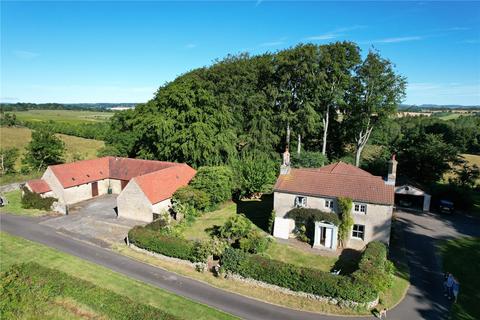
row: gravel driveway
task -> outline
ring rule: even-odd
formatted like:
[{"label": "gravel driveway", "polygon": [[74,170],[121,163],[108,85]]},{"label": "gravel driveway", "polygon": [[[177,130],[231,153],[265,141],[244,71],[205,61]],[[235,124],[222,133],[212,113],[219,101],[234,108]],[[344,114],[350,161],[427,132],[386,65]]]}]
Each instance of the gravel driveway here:
[{"label": "gravel driveway", "polygon": [[59,230],[58,231],[79,239],[89,241],[101,246],[106,247],[118,242],[123,242],[129,231],[134,225],[144,225],[144,222],[121,218],[117,218],[116,207],[116,195],[105,195],[76,204],[71,207],[68,215],[57,217],[49,217],[40,223]]}]

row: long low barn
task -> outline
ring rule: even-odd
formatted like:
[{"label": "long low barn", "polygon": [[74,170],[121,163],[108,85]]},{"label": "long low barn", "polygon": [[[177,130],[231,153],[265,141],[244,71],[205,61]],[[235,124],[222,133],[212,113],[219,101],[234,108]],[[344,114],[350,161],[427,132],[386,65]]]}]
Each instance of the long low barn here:
[{"label": "long low barn", "polygon": [[44,196],[49,196],[57,198],[56,210],[68,214],[68,206],[103,194],[119,194],[117,201],[118,216],[141,221],[149,222],[153,221],[153,214],[157,214],[171,206],[171,197],[177,189],[188,184],[197,172],[186,164],[149,160],[114,157],[105,157],[97,159],[79,161],[71,163],[49,166],[46,170],[41,179],[30,180],[25,184],[28,189]]}]

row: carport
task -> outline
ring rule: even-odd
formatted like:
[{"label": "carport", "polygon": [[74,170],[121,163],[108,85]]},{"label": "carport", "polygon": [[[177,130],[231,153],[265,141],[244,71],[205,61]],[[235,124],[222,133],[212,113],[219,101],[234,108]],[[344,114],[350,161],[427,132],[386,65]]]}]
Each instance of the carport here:
[{"label": "carport", "polygon": [[[395,188],[395,206],[406,207],[421,210],[427,213],[430,209],[431,195],[427,193],[423,190],[417,187],[413,186],[409,184],[404,184]],[[406,203],[410,203],[410,205],[405,205]]]}]

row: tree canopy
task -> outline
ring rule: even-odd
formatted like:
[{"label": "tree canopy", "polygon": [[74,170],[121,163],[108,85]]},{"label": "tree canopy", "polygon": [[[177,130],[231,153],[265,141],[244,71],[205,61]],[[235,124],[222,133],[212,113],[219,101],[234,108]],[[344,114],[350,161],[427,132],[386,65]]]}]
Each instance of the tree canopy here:
[{"label": "tree canopy", "polygon": [[[297,154],[304,150],[321,152],[324,157],[337,157],[342,144],[339,140],[352,141],[354,132],[346,130],[345,114],[353,119],[360,112],[366,117],[383,114],[395,109],[402,96],[402,78],[395,73],[391,64],[377,53],[370,53],[362,62],[359,46],[350,42],[339,42],[325,45],[303,44],[282,51],[254,56],[243,54],[227,57],[208,67],[199,68],[186,73],[160,87],[151,101],[137,106],[135,110],[121,112],[112,117],[110,132],[107,136],[105,152],[118,155],[185,162],[195,166],[231,164],[238,159],[277,159],[279,154],[287,147],[297,147]],[[365,91],[364,87],[367,78],[383,85],[368,95],[374,97],[366,103],[357,103]],[[356,102],[352,110],[346,108],[346,102]],[[374,125],[371,121],[367,126],[368,131]],[[351,94],[358,94],[358,99]]]}]

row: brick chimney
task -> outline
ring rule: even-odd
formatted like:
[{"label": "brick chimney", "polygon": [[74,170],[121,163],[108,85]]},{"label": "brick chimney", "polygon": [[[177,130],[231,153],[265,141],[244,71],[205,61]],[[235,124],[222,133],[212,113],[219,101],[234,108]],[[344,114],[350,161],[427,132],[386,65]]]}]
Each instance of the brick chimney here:
[{"label": "brick chimney", "polygon": [[397,155],[393,154],[392,158],[388,163],[388,174],[386,184],[393,185],[395,185],[396,179],[397,165],[396,156]]},{"label": "brick chimney", "polygon": [[285,175],[289,174],[290,170],[290,155],[288,146],[283,154],[283,159],[282,164],[280,168],[280,175]]}]

